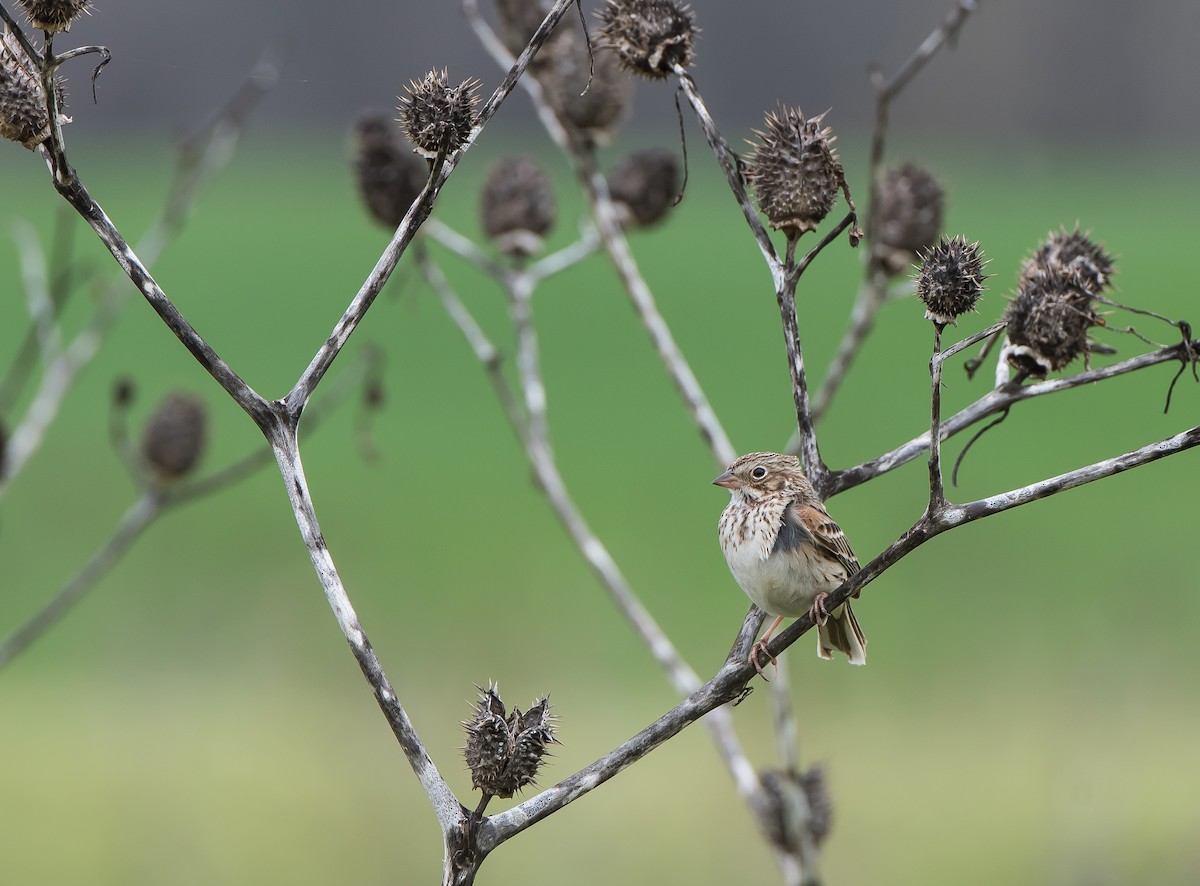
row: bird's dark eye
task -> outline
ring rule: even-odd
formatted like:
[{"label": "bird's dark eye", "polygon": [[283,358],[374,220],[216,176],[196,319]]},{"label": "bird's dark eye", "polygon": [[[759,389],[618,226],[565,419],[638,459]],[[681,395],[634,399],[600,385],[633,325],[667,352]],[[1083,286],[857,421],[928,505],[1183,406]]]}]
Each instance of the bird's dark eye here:
[{"label": "bird's dark eye", "polygon": [[763,480],[767,475],[767,468],[760,466],[756,466],[750,473],[751,478],[755,480]]}]

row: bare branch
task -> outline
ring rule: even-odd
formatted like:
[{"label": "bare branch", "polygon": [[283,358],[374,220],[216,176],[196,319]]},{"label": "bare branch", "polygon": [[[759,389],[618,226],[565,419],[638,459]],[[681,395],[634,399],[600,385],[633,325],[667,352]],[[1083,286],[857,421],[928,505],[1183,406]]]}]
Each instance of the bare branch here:
[{"label": "bare branch", "polygon": [[[181,229],[189,209],[198,196],[200,186],[228,162],[250,109],[275,83],[269,78],[263,78],[254,90],[244,85],[230,102],[216,115],[204,134],[188,140],[181,151],[174,180],[166,198],[163,212],[138,242],[137,251],[148,265],[154,264]],[[122,281],[113,284],[101,298],[95,314],[55,359],[44,366],[41,377],[24,415],[13,431],[7,451],[6,472],[0,479],[0,498],[37,448],[58,412],[78,372],[91,361],[131,294]],[[255,68],[255,72],[266,72],[263,61]]]},{"label": "bare branch", "polygon": [[284,401],[292,414],[299,414],[326,372],[351,335],[365,316],[418,230],[428,217],[440,190],[462,157],[473,145],[489,121],[510,94],[535,53],[541,47],[573,0],[556,0],[549,14],[535,32],[528,46],[511,66],[504,79],[481,109],[474,127],[460,147],[434,164],[425,187],[405,216],[384,252],[325,342],[317,352]]},{"label": "bare branch", "polygon": [[781,264],[769,234],[766,230],[748,193],[741,171],[739,158],[718,130],[700,94],[693,78],[683,67],[676,66],[674,70],[679,82],[679,87],[689,102],[714,155],[726,178],[732,192],[773,276],[777,277],[781,269]]},{"label": "bare branch", "polygon": [[288,425],[287,416],[281,416],[268,435],[302,536],[330,607],[383,713],[427,796],[444,835],[461,826],[465,819],[464,810],[434,764],[391,685],[360,623],[342,583],[321,531],[304,474],[294,428]]},{"label": "bare branch", "polygon": [[[1021,385],[1009,384],[994,389],[941,423],[941,437],[943,441],[980,421],[1005,409],[1018,402],[1094,383],[1163,363],[1185,360],[1188,348],[1193,351],[1200,346],[1200,339],[1144,354],[1112,365],[1062,378]],[[830,473],[817,491],[826,499],[894,469],[918,457],[929,449],[929,433],[925,432],[890,451],[853,467]]]}]

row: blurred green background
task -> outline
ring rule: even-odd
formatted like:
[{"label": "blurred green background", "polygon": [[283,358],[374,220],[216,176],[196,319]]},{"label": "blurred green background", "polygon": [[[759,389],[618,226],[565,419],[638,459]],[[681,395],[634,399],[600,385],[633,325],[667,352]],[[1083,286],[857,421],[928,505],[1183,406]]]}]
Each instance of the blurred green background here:
[{"label": "blurred green background", "polygon": [[[806,636],[789,657],[804,763],[825,762],[837,810],[822,869],[829,883],[1188,883],[1200,878],[1196,680],[1195,454],[1187,454],[955,531],[918,550],[866,590],[857,610],[872,643],[869,668],[818,662]],[[66,620],[0,675],[0,862],[6,882],[54,884],[436,882],[442,857],[436,824],[330,615],[273,466],[243,484],[165,515]],[[438,767],[466,803],[473,804],[459,749],[473,686],[495,680],[509,705],[551,692],[563,742],[542,781],[563,778],[626,739],[677,700],[540,499],[483,372],[435,299],[405,262],[333,370],[343,372],[370,342],[385,351],[386,407],[373,419],[374,460],[357,446],[361,407],[349,401],[302,448],[324,534],[369,636]],[[688,420],[605,260],[597,256],[548,283],[536,298],[554,445],[575,498],[662,626],[701,675],[718,667],[747,608],[717,549],[714,524],[728,497],[708,484],[718,471]],[[338,137],[292,140],[256,134],[200,202],[184,234],[154,270],[164,288],[220,354],[261,394],[282,396],[328,333],[387,241],[361,212]],[[941,142],[896,144],[892,157],[918,159],[940,174],[948,189],[948,230],[981,241],[995,278],[963,336],[999,317],[1021,261],[1049,230],[1078,221],[1118,256],[1117,299],[1194,320],[1193,283],[1182,275],[1194,236],[1198,183],[1188,156],[1163,156],[1133,177],[1123,154],[1068,144],[1036,148]],[[261,438],[141,302],[134,302],[72,392],[44,447],[0,502],[0,633],[20,625],[106,538],[136,493],[105,437],[110,385],[121,374],[137,381],[139,423],[167,391],[193,390],[210,403],[214,438],[204,466],[213,470],[261,444]],[[608,784],[495,852],[481,873],[487,883],[774,882],[775,868],[702,728],[693,728]],[[780,448],[793,426],[791,399],[772,289],[756,246],[694,133],[688,195],[665,226],[633,237],[633,248],[674,332],[739,450]],[[1172,365],[1115,381],[1022,406],[973,448],[952,498],[980,498],[1154,441],[1197,422],[1200,389],[1181,380],[1170,416],[1161,414]],[[822,429],[822,450],[833,467],[851,465],[913,437],[927,426],[930,327],[912,299],[890,305]],[[170,175],[171,141],[159,133],[122,139],[70,132],[83,179],[131,240],[153,219]],[[830,502],[864,562],[904,531],[924,508],[925,466],[919,461]],[[860,257],[839,240],[801,282],[801,333],[815,381],[833,354],[861,274]],[[0,153],[1,223],[29,219],[47,242],[60,211],[39,159],[10,144]],[[490,161],[528,144],[487,135],[447,186],[435,216],[478,238],[477,191]],[[511,353],[503,296],[493,283],[449,257],[443,264],[494,339]],[[10,355],[26,325],[15,246],[0,245],[0,354]],[[757,690],[733,715],[755,763],[776,766],[765,691]],[[97,282],[76,296],[65,322],[77,329],[111,262],[87,230],[78,229],[76,258]],[[568,242],[581,206],[557,157],[546,157],[561,184],[558,246]],[[946,375],[947,414],[984,393],[987,373],[970,383],[955,364]],[[840,143],[855,192],[865,199],[864,137],[850,133]],[[1112,316],[1165,343],[1173,331],[1140,317]],[[1098,331],[1125,356],[1144,347],[1132,337]]]}]

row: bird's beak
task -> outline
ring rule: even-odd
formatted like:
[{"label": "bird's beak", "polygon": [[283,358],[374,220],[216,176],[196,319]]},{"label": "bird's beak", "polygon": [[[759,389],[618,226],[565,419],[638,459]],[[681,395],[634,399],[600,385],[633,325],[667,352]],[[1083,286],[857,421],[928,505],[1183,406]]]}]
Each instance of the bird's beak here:
[{"label": "bird's beak", "polygon": [[731,490],[740,487],[741,483],[730,471],[726,471],[719,476],[713,481],[713,485],[720,486]]}]

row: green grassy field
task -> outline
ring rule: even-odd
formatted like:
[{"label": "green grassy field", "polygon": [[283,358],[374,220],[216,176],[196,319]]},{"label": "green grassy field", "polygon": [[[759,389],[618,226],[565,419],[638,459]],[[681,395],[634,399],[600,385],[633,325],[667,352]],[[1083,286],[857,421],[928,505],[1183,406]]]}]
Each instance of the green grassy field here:
[{"label": "green grassy field", "polygon": [[[869,668],[818,662],[806,637],[789,656],[804,762],[825,762],[837,807],[823,868],[829,883],[1190,883],[1200,878],[1196,677],[1195,454],[1186,454],[959,530],[923,547],[866,590],[857,610],[872,643]],[[441,871],[438,830],[328,611],[272,467],[243,484],[164,516],[64,622],[0,675],[0,865],[5,882],[68,884],[434,882]],[[334,375],[373,343],[386,352],[386,408],[374,420],[375,461],[356,447],[357,403],[347,403],[302,449],[325,535],[367,632],[441,771],[469,804],[459,725],[476,685],[495,679],[510,705],[550,691],[564,741],[542,781],[561,779],[622,741],[675,703],[669,685],[615,611],[538,494],[482,371],[415,271],[403,265],[334,369]],[[727,497],[708,483],[717,472],[603,259],[595,258],[550,282],[536,299],[554,442],[570,488],[652,612],[702,675],[719,665],[747,607],[716,546],[715,523]],[[257,138],[201,201],[183,237],[154,269],[161,284],[210,343],[263,395],[282,396],[325,338],[387,240],[364,219],[337,147],[318,144],[305,153]],[[0,634],[23,622],[105,539],[135,493],[106,440],[108,388],[119,374],[138,382],[137,421],[170,389],[199,392],[210,402],[214,437],[205,467],[216,468],[260,444],[260,437],[142,303],[134,301],[69,398],[43,449],[0,502]],[[920,155],[947,181],[950,231],[981,240],[995,278],[964,336],[999,317],[1021,260],[1050,229],[1079,222],[1118,255],[1117,299],[1195,321],[1194,287],[1186,276],[1198,182],[1187,165],[1168,162],[1133,182],[1111,156],[992,154],[945,145]],[[692,729],[597,791],[497,851],[481,872],[486,883],[735,882],[776,878],[773,864],[702,729]],[[682,346],[738,449],[781,447],[794,419],[770,278],[728,195],[694,145],[690,193],[667,226],[635,237],[634,249]],[[1200,389],[1181,380],[1170,416],[1161,407],[1174,367],[1023,405],[974,448],[952,497],[966,500],[1013,487],[1156,440],[1197,422]],[[826,460],[843,467],[888,449],[927,427],[929,325],[908,300],[892,304],[821,431]],[[142,139],[115,155],[81,149],[76,161],[97,198],[132,239],[152,219],[170,170],[162,139]],[[909,526],[922,510],[925,466],[919,461],[830,503],[864,562]],[[808,365],[819,380],[839,338],[860,272],[859,257],[839,243],[803,279],[799,309]],[[0,155],[1,222],[27,217],[46,236],[57,212],[41,163],[10,144]],[[475,194],[493,150],[485,143],[449,184],[436,216],[476,237]],[[0,355],[10,355],[26,324],[15,247],[0,244]],[[510,352],[503,297],[493,284],[449,259],[450,275],[491,334]],[[755,763],[776,765],[766,694],[758,690],[734,715]],[[75,236],[80,267],[101,282],[111,275],[104,252],[83,228]],[[948,413],[987,390],[951,366],[943,399]],[[581,204],[564,193],[557,245],[566,244]],[[1172,332],[1143,318],[1112,317],[1166,343]],[[1132,337],[1098,332],[1126,356],[1142,346]],[[65,322],[79,328],[91,288],[76,297]],[[848,146],[852,183],[861,186],[861,164]]]}]

